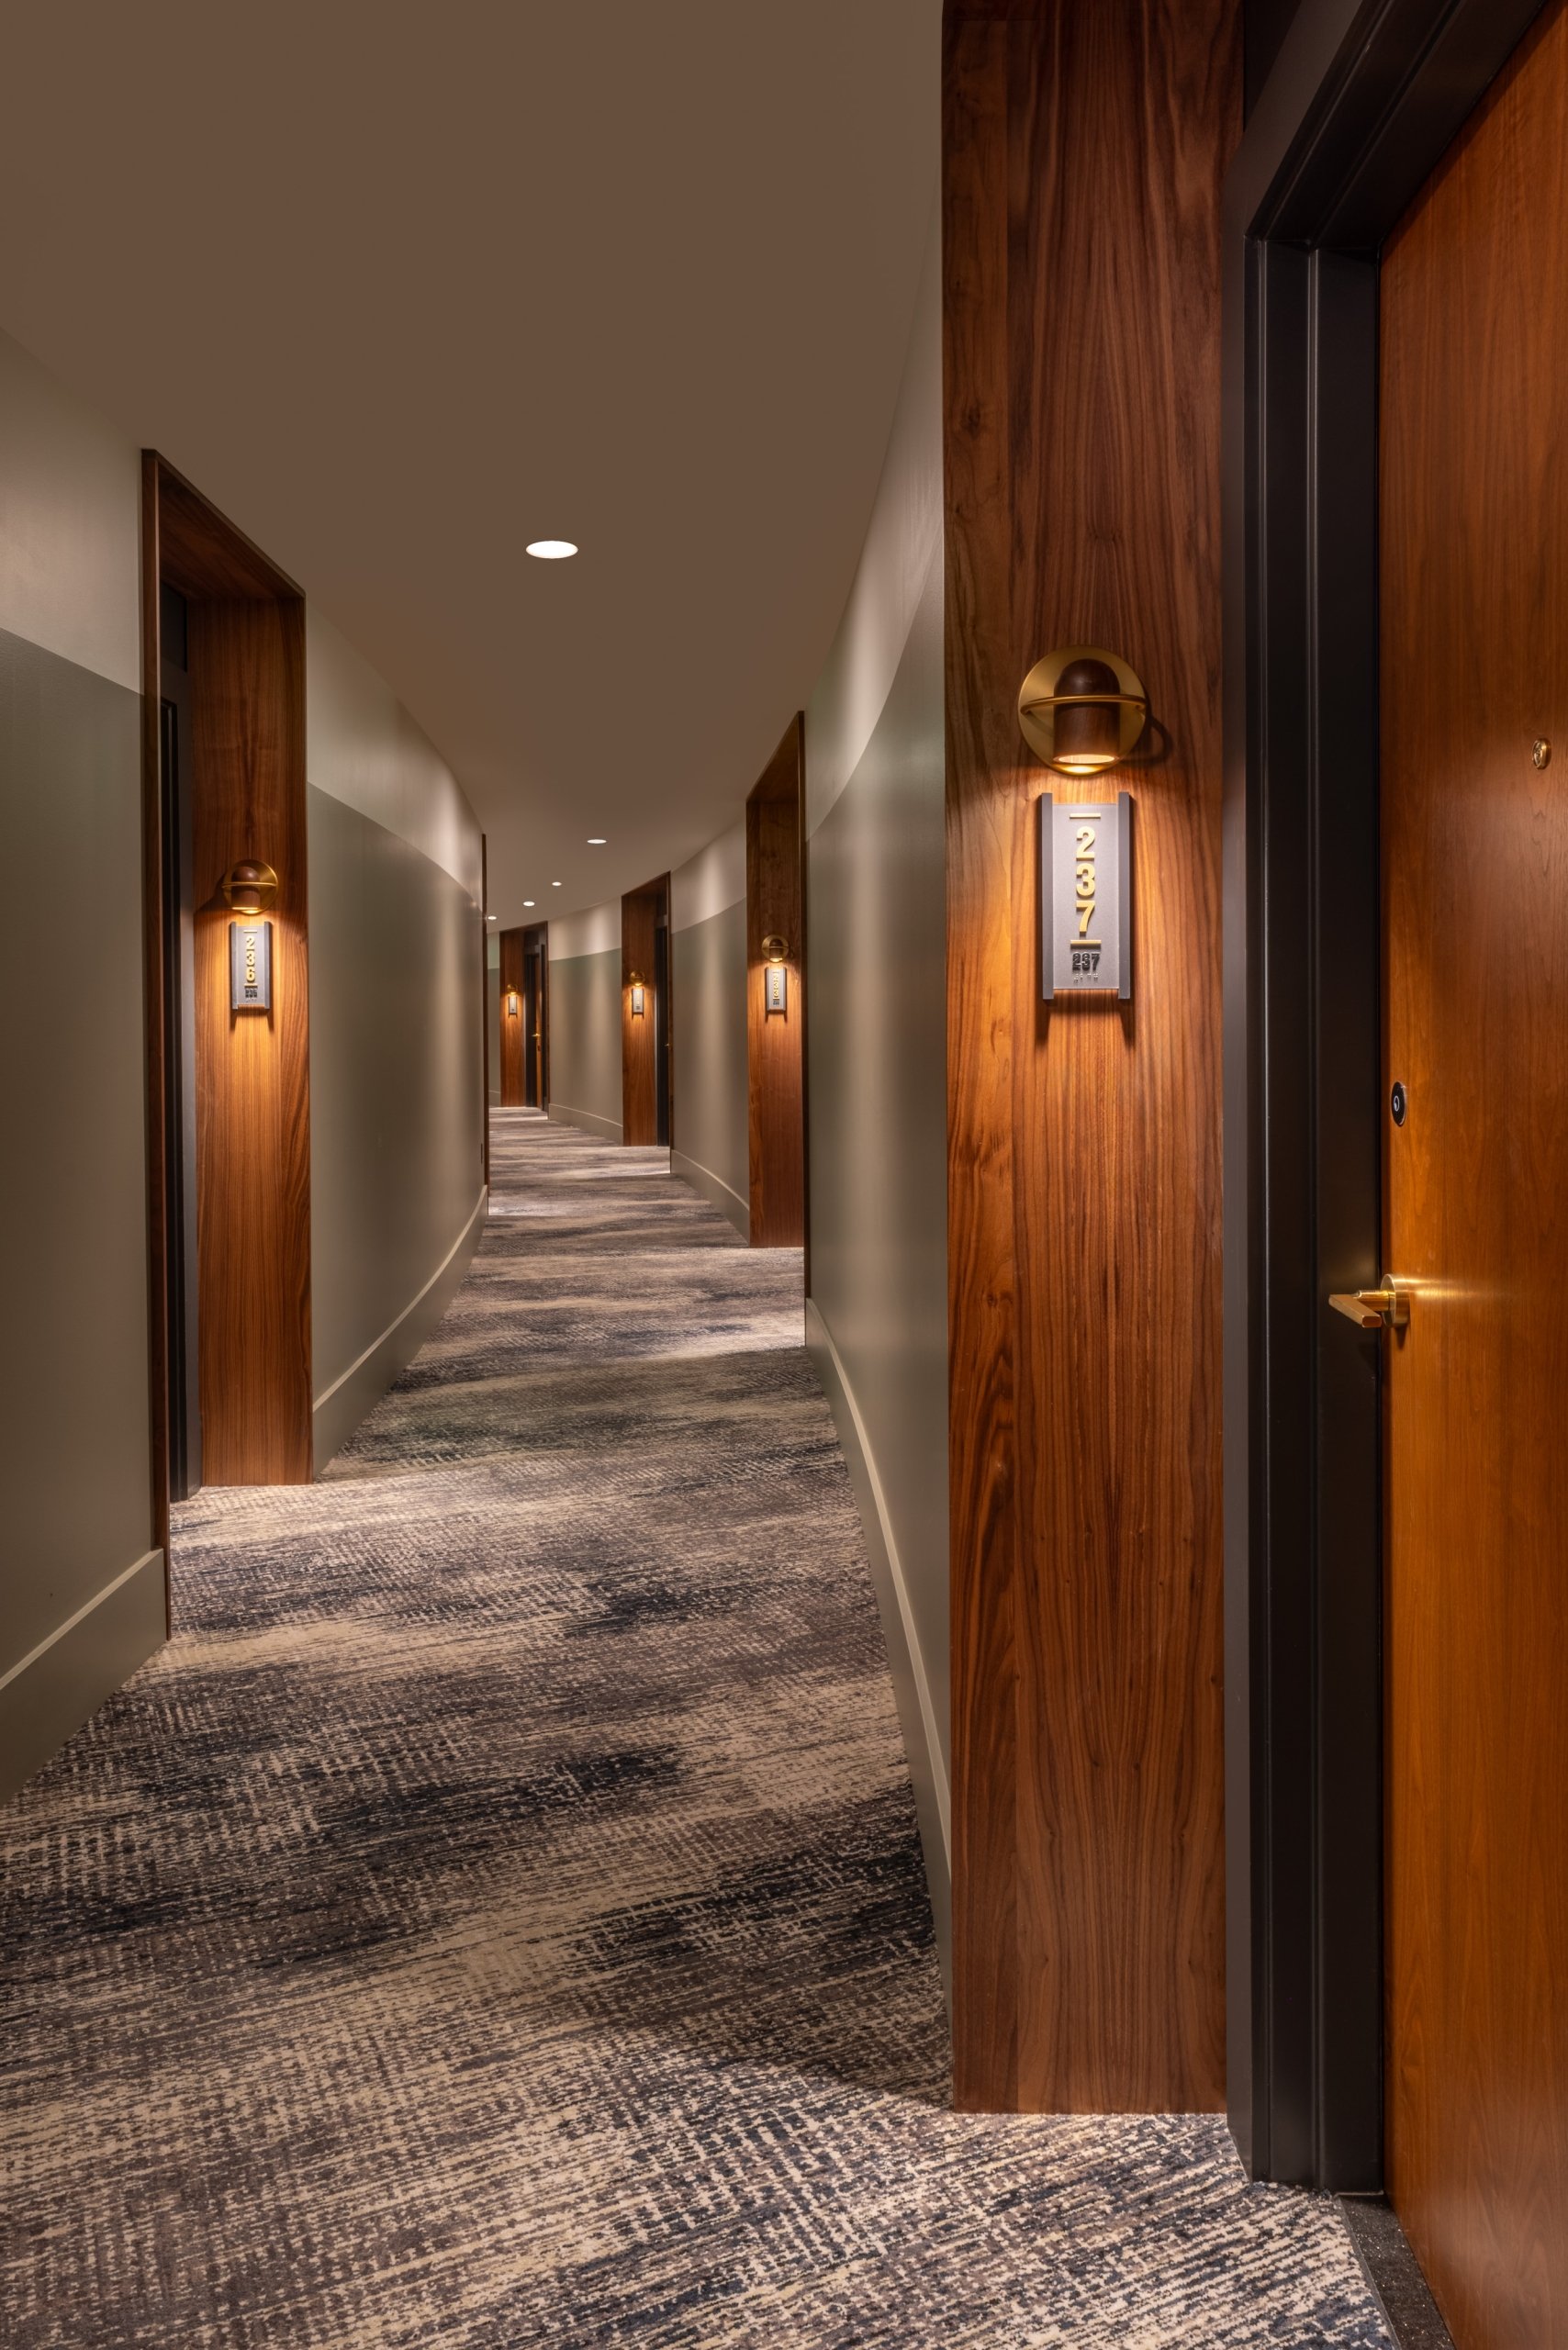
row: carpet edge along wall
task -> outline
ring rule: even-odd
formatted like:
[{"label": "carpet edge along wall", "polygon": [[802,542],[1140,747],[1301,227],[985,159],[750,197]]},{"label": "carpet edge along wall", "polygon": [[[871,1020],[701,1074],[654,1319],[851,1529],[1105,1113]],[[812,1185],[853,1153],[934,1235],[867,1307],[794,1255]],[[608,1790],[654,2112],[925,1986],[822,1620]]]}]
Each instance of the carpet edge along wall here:
[{"label": "carpet edge along wall", "polygon": [[[1223,170],[1240,130],[1240,28],[1234,0],[968,14],[950,1],[944,28],[944,205],[956,2095],[960,2106],[1022,2109],[1217,2109],[1224,2102],[1220,1493],[1220,252]],[[1017,734],[1019,684],[1037,656],[1059,643],[1098,642],[1128,657],[1151,692],[1160,755],[1116,779],[1135,794],[1134,994],[1130,1004],[1038,1002],[1035,800],[1049,787]]]}]

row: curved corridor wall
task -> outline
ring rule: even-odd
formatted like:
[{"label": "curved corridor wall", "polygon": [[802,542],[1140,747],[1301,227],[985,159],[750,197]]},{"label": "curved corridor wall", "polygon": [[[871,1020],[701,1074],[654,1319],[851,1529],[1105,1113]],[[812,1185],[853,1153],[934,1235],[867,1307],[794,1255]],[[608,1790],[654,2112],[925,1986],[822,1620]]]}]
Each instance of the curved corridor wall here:
[{"label": "curved corridor wall", "polygon": [[322,617],[307,608],[313,1378],[316,1466],[334,1453],[439,1320],[478,1238],[485,1206],[480,838],[476,822],[450,769],[386,684]]},{"label": "curved corridor wall", "polygon": [[619,1143],[622,1136],[621,908],[619,900],[549,923],[549,1115]]},{"label": "curved corridor wall", "polygon": [[148,1201],[140,876],[142,850],[139,452],[0,335],[0,853],[9,882],[0,1067],[8,1136],[0,1162],[0,1270],[6,1340],[0,1363],[0,1475],[6,1512],[0,1571],[0,1799],[14,1790],[164,1639],[164,1562],[154,1538],[149,1395]]},{"label": "curved corridor wall", "polygon": [[806,713],[809,1343],[824,1385],[857,1493],[910,1758],[938,1932],[946,1962],[950,1911],[947,1477],[947,1327],[941,348],[939,246],[935,208],[893,429],[862,557],[842,622]]},{"label": "curved corridor wall", "polygon": [[[8,1506],[0,1569],[0,1799],[35,1773],[165,1639],[167,1586],[153,1483],[143,903],[141,454],[134,444],[0,335],[0,849],[11,878],[0,1058],[11,1145],[0,1159],[0,1271],[7,1342],[0,1372],[0,1473]],[[480,1227],[483,1136],[478,830],[456,781],[383,680],[307,608],[312,1301],[316,1461],[333,1449],[416,1348],[442,1309]]]},{"label": "curved corridor wall", "polygon": [[746,1007],[746,848],[744,819],[671,875],[672,1053],[673,1065],[672,1171],[688,1181],[747,1238],[750,1229],[750,1155]]}]

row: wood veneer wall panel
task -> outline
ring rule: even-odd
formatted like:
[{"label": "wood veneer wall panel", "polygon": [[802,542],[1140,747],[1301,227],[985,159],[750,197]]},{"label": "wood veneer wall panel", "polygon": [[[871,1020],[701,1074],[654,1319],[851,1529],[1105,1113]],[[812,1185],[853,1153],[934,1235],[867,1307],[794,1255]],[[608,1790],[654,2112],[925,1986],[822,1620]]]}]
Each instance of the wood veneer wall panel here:
[{"label": "wood veneer wall panel", "polygon": [[[948,814],[950,1433],[953,1621],[956,2090],[961,2105],[1063,2110],[1218,2109],[1224,2093],[1219,1398],[1219,279],[1221,179],[1240,124],[1240,44],[1235,0],[1119,0],[1091,9],[1041,0],[1031,9],[948,6],[944,66],[944,284]],[[1125,652],[1150,687],[1164,755],[1126,778],[1136,796],[1135,997],[1130,1004],[1039,1004],[1034,802],[1048,782],[1016,734],[1016,688],[1033,660],[1054,644],[1090,640]]]},{"label": "wood veneer wall panel", "polygon": [[[763,776],[749,796],[746,808],[747,931],[747,1012],[751,1245],[765,1247],[800,1247],[804,1238],[803,1022],[801,799],[803,767],[803,716],[793,719]],[[788,944],[787,1012],[767,1015],[764,939],[781,935]]]},{"label": "wood veneer wall panel", "polygon": [[962,21],[945,28],[943,124],[945,600],[947,864],[949,1424],[955,2100],[960,2107],[1010,2109],[1017,2103],[1018,1986],[1016,1599],[1018,1323],[1014,1248],[1014,836],[1021,823],[1011,703],[1009,354],[1006,329],[1009,27]]},{"label": "wood veneer wall panel", "polygon": [[[527,1105],[525,1056],[527,1046],[524,931],[520,927],[500,932],[498,969],[500,1105],[518,1108]],[[519,1008],[515,1013],[508,1011],[508,994],[515,990]]]},{"label": "wood veneer wall panel", "polygon": [[[661,881],[625,894],[622,899],[622,1140],[625,1145],[652,1145],[657,1142],[657,1061],[653,995],[655,977],[655,934],[662,906],[666,902],[667,884]],[[644,1013],[639,1017],[632,1013],[632,974],[637,973],[644,986]]]},{"label": "wood veneer wall panel", "polygon": [[[193,714],[200,1361],[204,1482],[212,1484],[308,1483],[313,1473],[310,1311],[308,1059],[303,602],[292,600],[192,602],[188,638]],[[269,1015],[230,1012],[229,912],[218,892],[228,867],[246,856],[271,862],[280,877],[274,922],[273,1010]]]}]

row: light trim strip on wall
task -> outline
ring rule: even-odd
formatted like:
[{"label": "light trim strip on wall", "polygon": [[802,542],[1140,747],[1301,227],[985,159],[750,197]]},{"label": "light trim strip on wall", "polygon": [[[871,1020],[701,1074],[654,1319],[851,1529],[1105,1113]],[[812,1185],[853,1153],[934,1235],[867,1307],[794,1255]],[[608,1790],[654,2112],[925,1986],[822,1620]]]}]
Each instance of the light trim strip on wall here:
[{"label": "light trim strip on wall", "polygon": [[98,1607],[122,1587],[155,1562],[162,1563],[163,1554],[160,1547],[143,1554],[119,1573],[0,1676],[0,1691],[21,1676],[48,1653],[59,1641],[76,1629]]},{"label": "light trim strip on wall", "polygon": [[737,1192],[721,1177],[702,1162],[672,1147],[670,1154],[671,1174],[687,1183],[703,1196],[739,1230],[742,1237],[750,1239],[750,1207],[748,1199]]},{"label": "light trim strip on wall", "polygon": [[949,1878],[951,1874],[950,1784],[943,1756],[936,1717],[899,1550],[875,1459],[849,1379],[829,1328],[813,1299],[807,1297],[808,1347],[813,1339],[827,1352],[849,1413],[874,1505],[898,1606],[917,1697]]},{"label": "light trim strip on wall", "polygon": [[416,1311],[449,1269],[468,1237],[486,1203],[488,1188],[482,1185],[477,1198],[458,1236],[440,1265],[419,1292],[375,1340],[364,1349],[360,1356],[313,1401],[313,1412],[318,1412],[384,1348],[409,1316]]},{"label": "light trim strip on wall", "polygon": [[547,1115],[552,1120],[578,1126],[585,1130],[619,1142],[623,1131],[622,1123],[586,1110],[577,1109],[552,1097],[549,1102]]}]

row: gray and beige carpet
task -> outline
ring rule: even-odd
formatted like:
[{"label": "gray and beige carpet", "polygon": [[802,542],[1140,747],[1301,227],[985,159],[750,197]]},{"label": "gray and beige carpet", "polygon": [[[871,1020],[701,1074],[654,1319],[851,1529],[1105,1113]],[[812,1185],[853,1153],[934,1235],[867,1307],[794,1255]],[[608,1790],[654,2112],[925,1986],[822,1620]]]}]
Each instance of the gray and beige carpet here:
[{"label": "gray and beige carpet", "polygon": [[1175,2350],[1383,2349],[1388,2341],[1333,2206],[1247,2185],[1215,2119],[973,2120],[946,2109],[947,2042],[906,1770],[846,1469],[801,1340],[800,1258],[752,1252],[656,1160],[512,1113],[498,1120],[494,1214],[470,1274],[434,1338],[316,1488],[206,1494],[179,1514],[175,1639],[0,1818],[5,1914],[0,1986],[0,2336],[8,2350],[288,2350],[753,2345],[758,2350]]}]

